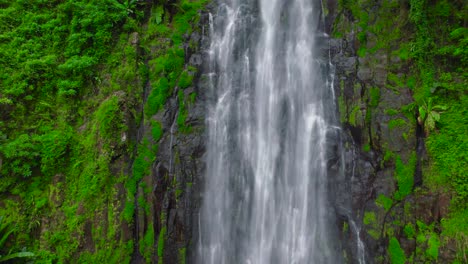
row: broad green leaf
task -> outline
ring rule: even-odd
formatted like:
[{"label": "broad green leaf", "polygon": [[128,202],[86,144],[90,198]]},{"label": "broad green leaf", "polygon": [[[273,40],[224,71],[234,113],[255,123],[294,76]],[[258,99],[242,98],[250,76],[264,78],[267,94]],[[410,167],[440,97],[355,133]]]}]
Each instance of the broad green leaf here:
[{"label": "broad green leaf", "polygon": [[437,112],[433,111],[431,112],[432,118],[435,122],[438,122],[440,119],[440,114]]},{"label": "broad green leaf", "polygon": [[4,262],[11,259],[18,258],[34,257],[35,255],[34,253],[30,252],[17,252],[19,253],[15,253],[4,256],[0,258],[0,262]]},{"label": "broad green leaf", "polygon": [[424,120],[426,117],[426,111],[424,107],[422,106],[420,107],[419,108],[419,114],[422,120]]}]

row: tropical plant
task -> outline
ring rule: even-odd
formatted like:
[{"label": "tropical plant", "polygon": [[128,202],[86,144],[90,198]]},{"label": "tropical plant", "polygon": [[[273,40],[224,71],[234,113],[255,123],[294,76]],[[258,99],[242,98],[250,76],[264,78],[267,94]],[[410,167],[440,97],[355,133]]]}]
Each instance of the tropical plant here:
[{"label": "tropical plant", "polygon": [[443,111],[447,110],[447,107],[443,105],[433,105],[433,103],[432,98],[429,98],[427,102],[423,100],[423,104],[419,107],[419,110],[418,123],[424,127],[424,132],[425,130],[426,135],[428,135],[430,131],[434,130],[436,128],[436,124],[440,119],[440,113]]},{"label": "tropical plant", "polygon": [[121,3],[117,1],[112,1],[113,4],[118,8],[124,10],[128,14],[133,14],[137,4],[138,0],[126,0]]},{"label": "tropical plant", "polygon": [[[5,262],[12,259],[19,258],[28,258],[33,257],[36,255],[34,253],[25,251],[12,253],[12,249],[8,250],[5,250],[4,244],[5,244],[7,240],[14,231],[15,233],[15,228],[11,228],[8,224],[3,221],[4,217],[0,215],[0,262]],[[6,252],[8,253],[3,253]]]}]

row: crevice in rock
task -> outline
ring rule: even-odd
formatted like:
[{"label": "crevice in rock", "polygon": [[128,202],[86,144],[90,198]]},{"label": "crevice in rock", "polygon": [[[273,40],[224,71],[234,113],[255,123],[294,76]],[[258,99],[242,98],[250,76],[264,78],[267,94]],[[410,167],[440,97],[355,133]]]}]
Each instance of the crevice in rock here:
[{"label": "crevice in rock", "polygon": [[416,138],[416,165],[414,177],[414,183],[413,190],[417,187],[422,186],[423,182],[422,171],[422,166],[423,158],[424,158],[426,154],[425,143],[425,134],[423,126],[417,122],[416,123],[416,130],[415,134]]}]

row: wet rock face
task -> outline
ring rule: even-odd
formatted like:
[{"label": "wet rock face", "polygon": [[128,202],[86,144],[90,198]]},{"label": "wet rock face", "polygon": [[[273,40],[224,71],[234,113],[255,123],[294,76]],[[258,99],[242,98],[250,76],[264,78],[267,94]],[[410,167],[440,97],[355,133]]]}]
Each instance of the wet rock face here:
[{"label": "wet rock face", "polygon": [[179,250],[188,247],[191,239],[192,229],[192,223],[199,205],[198,200],[200,181],[200,176],[203,175],[204,167],[204,162],[202,158],[204,153],[204,112],[202,94],[197,92],[198,97],[196,103],[188,108],[189,116],[187,122],[191,123],[192,131],[189,133],[182,133],[178,130],[176,122],[178,107],[175,102],[169,107],[162,120],[164,120],[163,125],[164,136],[159,143],[159,148],[158,159],[153,168],[153,177],[157,180],[154,187],[155,203],[160,204],[156,214],[160,216],[159,221],[162,226],[167,226],[167,236],[166,247],[164,251],[164,259],[171,260],[177,260],[179,257]]},{"label": "wet rock face", "polygon": [[[203,58],[208,47],[207,36],[201,34],[209,32],[202,27],[208,27],[208,13],[202,13],[198,25],[201,30],[195,30],[189,35],[184,36],[184,40],[181,46],[185,52],[185,62],[184,69],[197,69],[192,82],[188,87],[181,88],[177,86],[173,89],[164,106],[157,114],[151,116],[151,120],[159,123],[161,128],[161,138],[155,139],[149,135],[152,128],[150,124],[143,124],[139,133],[150,140],[152,147],[157,149],[155,160],[151,166],[151,173],[141,180],[135,200],[137,201],[133,240],[140,244],[149,230],[154,230],[154,239],[151,249],[151,263],[185,263],[189,252],[198,210],[205,164],[204,160],[205,146],[205,105],[207,88],[202,79]],[[141,249],[135,247],[132,263],[146,263],[147,259],[142,256]],[[185,109],[185,122],[180,121],[182,102]],[[149,56],[157,56],[159,50],[153,50]],[[141,205],[139,201],[143,201],[147,208]]]},{"label": "wet rock face", "polygon": [[[166,104],[165,111],[154,117],[162,122],[163,136],[160,141],[157,160],[153,165],[153,178],[155,182],[153,189],[155,208],[154,223],[159,223],[159,229],[166,225],[167,233],[163,257],[163,263],[186,263],[181,258],[185,256],[184,252],[188,249],[191,242],[195,219],[198,211],[201,189],[201,178],[204,174],[205,134],[204,130],[205,124],[205,94],[207,87],[203,87],[203,82],[200,78],[200,73],[194,77],[193,85],[183,90],[185,98],[195,95],[195,100],[187,105],[188,116],[185,124],[190,127],[189,131],[182,131],[176,122],[179,114],[179,103],[176,90]],[[204,52],[207,47],[204,43],[206,36],[201,36],[199,32],[194,32],[187,38],[186,43],[197,43],[197,48],[193,50],[187,47],[186,51],[187,65],[199,68],[202,67]],[[207,14],[202,14],[200,25],[208,25],[208,19]]]},{"label": "wet rock face", "polygon": [[[367,45],[359,42],[358,37],[359,31],[343,30],[358,22],[355,18],[335,1],[327,1],[329,11],[325,19],[327,32],[331,36],[339,30],[340,37],[332,37],[329,42],[332,63],[335,67],[335,90],[342,129],[341,137],[343,146],[345,172],[341,179],[335,178],[332,183],[334,205],[339,216],[338,226],[342,227],[344,246],[350,263],[357,263],[356,248],[356,235],[348,227],[350,221],[355,221],[361,229],[360,238],[365,242],[367,263],[382,262],[375,259],[385,255],[388,238],[379,236],[380,228],[391,219],[382,208],[376,205],[376,200],[379,195],[392,196],[397,188],[394,176],[395,164],[392,160],[387,160],[388,153],[401,157],[402,163],[407,163],[416,148],[416,122],[412,116],[403,114],[401,109],[413,102],[409,87],[396,87],[388,75],[402,76],[408,72],[405,63],[390,56],[392,50],[378,49],[371,54],[359,54],[359,49]],[[363,219],[366,213],[375,214],[376,223],[368,224]],[[393,209],[396,218],[404,214],[402,206]],[[367,46],[371,45],[377,36],[368,36]],[[405,249],[413,246],[408,242],[401,246]],[[373,238],[369,233],[379,230]]]}]

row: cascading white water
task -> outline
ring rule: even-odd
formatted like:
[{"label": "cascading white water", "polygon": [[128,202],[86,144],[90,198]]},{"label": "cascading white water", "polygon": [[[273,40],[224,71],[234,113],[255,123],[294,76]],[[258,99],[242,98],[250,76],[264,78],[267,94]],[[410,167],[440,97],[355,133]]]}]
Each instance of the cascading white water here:
[{"label": "cascading white water", "polygon": [[327,131],[331,128],[330,119],[335,111],[331,89],[327,84],[323,65],[329,62],[321,59],[318,29],[320,5],[315,6],[312,0],[218,0],[217,9],[211,18],[210,81],[212,88],[207,121],[208,128],[206,185],[200,219],[200,231],[197,252],[197,262],[205,264],[240,263],[260,264],[265,263],[338,263],[343,261],[337,252],[333,235],[333,217],[327,202]]}]

